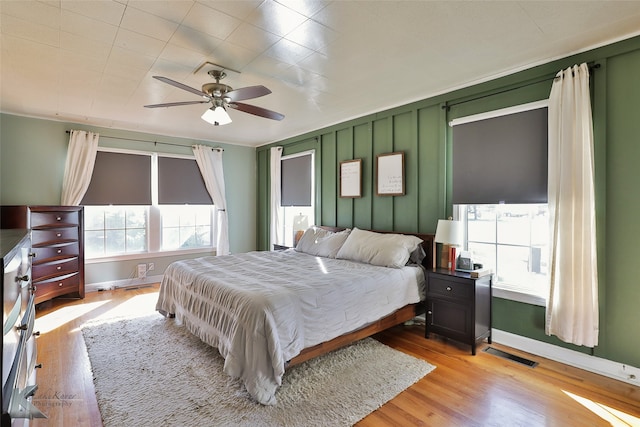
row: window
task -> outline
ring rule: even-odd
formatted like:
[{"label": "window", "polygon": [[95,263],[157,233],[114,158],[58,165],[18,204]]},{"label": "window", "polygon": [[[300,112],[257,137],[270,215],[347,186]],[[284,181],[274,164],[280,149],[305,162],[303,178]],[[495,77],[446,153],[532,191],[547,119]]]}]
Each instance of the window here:
[{"label": "window", "polygon": [[85,254],[88,259],[94,258],[173,251],[195,250],[204,248],[212,249],[214,240],[213,206],[195,161],[192,157],[159,155],[155,153],[140,153],[127,150],[99,151],[91,182],[82,203],[85,207]]},{"label": "window", "polygon": [[162,220],[162,250],[169,250],[207,247],[212,245],[212,228],[211,207],[206,205],[181,205],[177,206],[165,205],[160,208]]},{"label": "window", "polygon": [[284,213],[283,227],[284,231],[284,245],[293,247],[303,231],[315,222],[313,201],[314,197],[314,159],[313,150],[281,157],[281,175],[282,197],[281,203]]},{"label": "window", "polygon": [[484,266],[494,269],[494,295],[531,303],[544,304],[548,291],[548,240],[549,232],[547,204],[484,204],[480,205],[458,205],[458,214],[465,226],[466,238],[466,250],[470,251],[475,262],[481,262]]},{"label": "window", "polygon": [[144,206],[85,206],[84,212],[85,218],[85,257],[90,258],[108,255],[128,253],[142,253],[147,251],[147,238],[148,208]]},{"label": "window", "polygon": [[494,295],[523,302],[544,305],[548,293],[547,274],[548,243],[547,172],[548,144],[547,99],[530,103],[451,120],[452,132],[453,156],[452,201],[459,207],[457,213],[465,225],[467,250],[484,265],[493,269],[495,274]]},{"label": "window", "polygon": [[548,114],[545,101],[518,106],[474,116],[452,120],[452,151],[453,161],[452,198],[454,204],[483,204],[504,203],[508,204],[541,203],[547,202]]}]

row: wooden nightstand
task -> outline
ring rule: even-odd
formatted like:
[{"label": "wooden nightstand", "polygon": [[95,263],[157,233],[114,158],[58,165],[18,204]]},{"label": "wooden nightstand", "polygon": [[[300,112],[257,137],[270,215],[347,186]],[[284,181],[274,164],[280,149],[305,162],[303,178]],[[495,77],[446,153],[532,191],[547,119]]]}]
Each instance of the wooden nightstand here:
[{"label": "wooden nightstand", "polygon": [[445,337],[471,345],[473,355],[475,355],[477,342],[486,338],[491,344],[491,326],[492,320],[491,309],[492,287],[492,275],[488,275],[478,278],[471,278],[469,273],[452,271],[445,269],[435,269],[428,272],[427,281],[426,310],[426,326],[425,335],[427,339],[432,332]]}]

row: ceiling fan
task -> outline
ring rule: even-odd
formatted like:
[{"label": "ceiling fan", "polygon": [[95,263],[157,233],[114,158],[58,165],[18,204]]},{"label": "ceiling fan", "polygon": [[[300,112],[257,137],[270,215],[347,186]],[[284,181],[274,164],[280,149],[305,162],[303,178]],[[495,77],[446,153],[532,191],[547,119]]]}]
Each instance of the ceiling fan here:
[{"label": "ceiling fan", "polygon": [[227,107],[258,116],[275,120],[282,120],[284,115],[264,108],[239,102],[245,100],[259,97],[272,93],[269,89],[261,85],[245,87],[234,90],[230,86],[220,83],[220,80],[227,76],[223,70],[211,70],[207,73],[215,79],[215,83],[205,83],[200,90],[191,87],[166,77],[158,76],[153,76],[155,79],[200,96],[206,100],[176,102],[159,104],[146,105],[143,107],[150,108],[167,107],[188,105],[204,103],[211,103],[212,107],[207,110],[201,117],[206,121],[217,126],[231,123],[231,119],[226,110]]}]

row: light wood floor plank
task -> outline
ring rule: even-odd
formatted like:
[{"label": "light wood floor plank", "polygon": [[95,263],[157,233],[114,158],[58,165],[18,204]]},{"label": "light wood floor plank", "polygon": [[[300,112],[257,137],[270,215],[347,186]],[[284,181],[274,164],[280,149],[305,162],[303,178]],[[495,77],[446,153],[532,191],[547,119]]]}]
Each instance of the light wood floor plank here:
[{"label": "light wood floor plank", "polygon": [[[469,347],[437,337],[425,340],[423,326],[399,326],[377,335],[377,339],[390,346],[436,365],[435,370],[358,423],[358,427],[403,426],[633,426],[640,426],[640,388],[621,382],[499,345],[492,346],[538,362],[538,367],[531,368],[485,353],[479,348],[476,356],[471,356]],[[36,327],[43,331],[38,340],[39,361],[44,367],[38,371],[39,388],[35,402],[50,417],[46,420],[35,420],[31,423],[37,427],[101,427],[102,423],[96,400],[91,369],[80,326],[99,315],[118,308],[127,312],[135,311],[135,296],[156,297],[158,284],[138,289],[88,293],[84,300],[57,299],[38,307]]]}]

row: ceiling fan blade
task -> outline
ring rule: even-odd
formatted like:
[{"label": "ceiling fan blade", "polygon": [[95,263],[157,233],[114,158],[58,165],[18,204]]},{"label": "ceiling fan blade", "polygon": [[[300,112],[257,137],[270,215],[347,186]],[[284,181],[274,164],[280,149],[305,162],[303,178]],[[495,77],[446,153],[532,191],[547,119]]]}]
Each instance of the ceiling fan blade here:
[{"label": "ceiling fan blade", "polygon": [[195,94],[206,98],[210,100],[210,96],[204,92],[168,78],[160,76],[152,76],[156,79],[173,86]]},{"label": "ceiling fan blade", "polygon": [[148,108],[153,108],[166,107],[179,106],[197,104],[208,103],[211,101],[186,101],[182,102],[177,102],[158,104],[146,105],[143,107]]},{"label": "ceiling fan blade", "polygon": [[229,103],[228,106],[235,109],[251,114],[275,120],[282,120],[285,116],[279,113],[256,106],[242,103]]},{"label": "ceiling fan blade", "polygon": [[261,85],[256,85],[258,86],[253,86],[241,88],[225,93],[224,97],[229,97],[231,102],[240,101],[260,97],[272,93],[269,89]]}]

